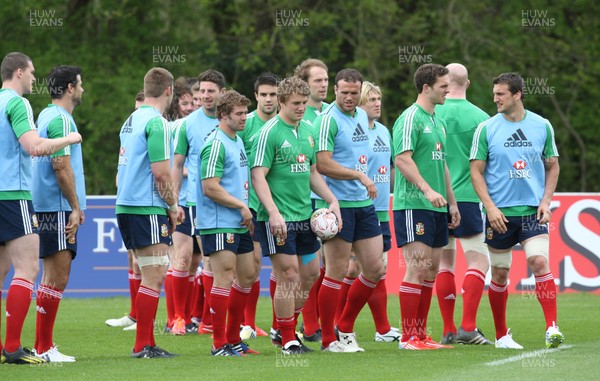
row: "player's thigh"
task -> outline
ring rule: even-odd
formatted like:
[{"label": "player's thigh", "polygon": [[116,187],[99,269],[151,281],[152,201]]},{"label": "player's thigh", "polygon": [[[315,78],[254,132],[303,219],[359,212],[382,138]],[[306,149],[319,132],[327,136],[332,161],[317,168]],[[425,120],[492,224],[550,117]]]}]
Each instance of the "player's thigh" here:
[{"label": "player's thigh", "polygon": [[15,273],[19,272],[33,273],[37,274],[39,270],[39,238],[38,234],[28,234],[9,241],[5,242],[7,251],[11,259],[12,264],[15,269]]},{"label": "player's thigh", "polygon": [[347,271],[349,258],[351,254],[352,244],[337,236],[329,240],[325,241],[322,247],[322,251],[326,260],[327,265],[326,270],[327,277],[332,277],[337,280],[342,280]]},{"label": "player's thigh", "polygon": [[70,250],[61,250],[51,255],[44,257],[42,263],[43,268],[42,283],[53,285],[57,288],[64,289],[68,281],[73,258]]}]

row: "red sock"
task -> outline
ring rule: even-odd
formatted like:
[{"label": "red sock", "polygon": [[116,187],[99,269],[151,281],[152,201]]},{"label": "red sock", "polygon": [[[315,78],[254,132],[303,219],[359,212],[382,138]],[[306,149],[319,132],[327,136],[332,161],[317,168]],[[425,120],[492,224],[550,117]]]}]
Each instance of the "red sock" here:
[{"label": "red sock", "polygon": [[240,324],[242,323],[244,316],[244,311],[252,288],[244,288],[234,282],[230,293],[227,314],[227,327],[226,332],[227,342],[231,344],[235,344],[241,341],[240,336]]},{"label": "red sock", "polygon": [[502,285],[491,281],[488,292],[489,300],[493,316],[496,332],[496,340],[506,335],[507,331],[506,320],[506,306],[508,295],[507,284]]},{"label": "red sock", "polygon": [[346,276],[342,281],[336,309],[335,320],[335,324],[339,323],[341,316],[347,302],[348,297],[348,293],[350,289],[356,278],[351,278]]},{"label": "red sock", "polygon": [[277,278],[275,274],[271,272],[270,279],[270,289],[269,287],[271,300],[272,314],[272,323],[271,327],[276,330],[279,328],[278,325],[276,316],[274,308],[274,298],[276,290],[277,282]]},{"label": "red sock", "polygon": [[387,314],[387,291],[385,279],[385,273],[373,291],[368,301],[368,304],[372,314],[377,332],[381,334],[385,334],[391,330]]},{"label": "red sock", "polygon": [[39,285],[36,298],[37,315],[36,318],[36,336],[34,348],[35,348],[38,354],[48,351],[53,345],[53,329],[59,305],[63,292],[60,290],[47,285]]},{"label": "red sock", "polygon": [[137,274],[130,271],[129,285],[130,291],[130,310],[129,315],[133,320],[137,320],[137,314],[135,309],[137,293],[141,283],[141,274]]},{"label": "red sock", "polygon": [[557,322],[556,286],[551,272],[546,274],[538,276],[535,276],[536,286],[536,296],[543,310],[546,322],[546,329]]},{"label": "red sock", "polygon": [[134,348],[134,352],[139,352],[146,346],[154,344],[154,321],[159,299],[159,292],[144,286],[139,287],[136,302],[137,318],[136,339]]},{"label": "red sock", "polygon": [[[192,307],[196,297],[195,292],[196,291],[194,279],[195,280],[194,275],[189,275],[188,278],[187,294],[185,312],[185,317],[186,325],[191,323],[191,317]],[[190,271],[189,274],[193,274]]]},{"label": "red sock", "polygon": [[421,292],[421,296],[418,310],[417,315],[417,324],[418,334],[420,339],[424,339],[427,335],[427,329],[426,331],[428,314],[430,307],[432,297],[432,293],[435,281],[435,280],[424,280],[422,285]]},{"label": "red sock", "polygon": [[192,317],[200,319],[202,318],[202,313],[204,305],[205,296],[204,295],[204,288],[202,282],[202,275],[198,273],[195,277],[195,299],[193,305],[192,313]]},{"label": "red sock", "polygon": [[189,271],[183,271],[172,269],[172,279],[173,297],[175,312],[174,318],[185,318],[185,311],[187,300],[187,295],[189,284],[188,279],[189,275]]},{"label": "red sock", "polygon": [[168,270],[164,282],[165,296],[167,311],[167,326],[172,328],[175,312],[174,302],[173,295],[173,283],[172,270]]},{"label": "red sock", "polygon": [[21,278],[13,278],[8,291],[8,295],[6,301],[6,335],[4,347],[7,352],[15,352],[21,345],[20,339],[23,325],[31,303],[33,288],[33,283]]},{"label": "red sock", "polygon": [[302,313],[303,309],[303,307],[299,307],[301,308],[296,308],[294,314],[294,332],[296,327],[297,327],[299,315]]},{"label": "red sock", "polygon": [[342,282],[330,278],[325,276],[318,294],[318,305],[320,317],[322,333],[322,346],[326,349],[330,343],[336,341],[334,329],[334,324],[335,312]]},{"label": "red sock", "polygon": [[213,344],[215,348],[219,348],[226,344],[227,344],[226,329],[226,321],[230,291],[230,290],[218,287],[212,287],[209,300],[210,302],[210,310],[212,315],[213,337]]},{"label": "red sock", "polygon": [[337,326],[340,332],[353,332],[355,320],[362,309],[368,301],[373,291],[377,284],[365,278],[362,273],[361,273],[349,289],[347,301]]},{"label": "red sock", "polygon": [[212,296],[212,287],[214,278],[213,277],[212,272],[210,272],[203,270],[202,275],[202,282],[204,286],[204,293],[205,297],[203,309],[202,320],[203,325],[210,327],[212,326],[212,315],[210,312],[210,299]]},{"label": "red sock", "polygon": [[454,323],[454,313],[456,297],[456,290],[454,273],[448,270],[438,272],[435,283],[437,297],[440,310],[443,321],[443,336],[450,332],[456,334],[457,330]]},{"label": "red sock", "polygon": [[256,312],[258,300],[260,293],[260,278],[261,277],[257,276],[256,280],[253,284],[247,300],[246,305],[244,312],[244,325],[252,327],[252,329],[256,330]]},{"label": "red sock", "polygon": [[401,317],[402,327],[402,336],[401,341],[407,341],[412,336],[417,335],[416,324],[417,316],[421,295],[421,285],[408,283],[409,282],[402,282],[399,292],[399,297]]},{"label": "red sock", "polygon": [[464,330],[468,332],[476,329],[476,318],[479,305],[483,291],[485,282],[485,274],[478,270],[474,269],[468,269],[464,278],[462,287],[463,309],[462,321],[461,325]]},{"label": "red sock", "polygon": [[308,336],[312,335],[320,328],[319,324],[318,307],[318,292],[320,288],[323,278],[324,274],[324,270],[321,266],[321,271],[320,276],[310,289],[309,294],[305,303],[302,314],[303,318],[304,330],[304,334]]},{"label": "red sock", "polygon": [[295,328],[294,318],[292,315],[291,317],[281,318],[277,317],[277,322],[280,332],[282,339],[282,346],[285,346],[285,344],[293,340],[296,340],[294,328]]}]

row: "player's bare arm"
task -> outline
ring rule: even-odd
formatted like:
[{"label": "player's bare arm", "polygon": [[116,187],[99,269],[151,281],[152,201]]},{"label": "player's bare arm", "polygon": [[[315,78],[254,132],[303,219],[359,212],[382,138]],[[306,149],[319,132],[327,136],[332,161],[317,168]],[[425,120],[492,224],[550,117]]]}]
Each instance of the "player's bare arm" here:
[{"label": "player's bare arm", "polygon": [[447,164],[445,164],[445,181],[446,189],[449,211],[451,217],[451,221],[448,225],[450,229],[454,229],[460,225],[461,218],[456,200],[452,186],[449,170]]},{"label": "player's bare arm", "polygon": [[359,180],[364,185],[368,192],[369,197],[374,200],[377,196],[377,190],[375,185],[371,179],[363,172],[344,167],[332,159],[333,152],[329,151],[321,151],[316,153],[317,160],[316,169],[321,174],[337,180]]},{"label": "player's bare arm", "polygon": [[[160,196],[170,208],[167,209],[169,221],[171,225],[170,230],[173,233],[177,224],[180,223],[183,217],[183,212],[177,209],[178,193],[172,180],[171,174],[170,161],[168,160],[159,161],[151,163],[151,168],[155,183],[156,188]],[[175,205],[175,209],[171,208]]]},{"label": "player's bare arm", "polygon": [[19,139],[19,142],[26,151],[26,152],[32,156],[48,156],[58,151],[71,144],[77,144],[82,142],[82,136],[76,132],[69,133],[66,137],[54,139],[41,138],[38,134],[36,130],[26,131]]},{"label": "player's bare arm", "polygon": [[489,195],[487,185],[484,177],[484,173],[486,166],[486,162],[482,160],[471,160],[470,167],[471,180],[475,191],[482,202],[487,214],[490,225],[494,230],[500,233],[505,233],[507,230],[506,224],[508,221],[504,215],[496,206]]},{"label": "player's bare arm", "polygon": [[545,185],[543,197],[537,211],[537,219],[541,225],[549,222],[551,217],[550,205],[552,197],[556,188],[560,170],[559,165],[558,156],[547,158],[544,163],[545,171]]},{"label": "player's bare arm", "polygon": [[252,221],[252,215],[247,205],[241,200],[231,195],[224,189],[220,183],[221,179],[218,177],[210,177],[202,180],[202,190],[204,194],[215,202],[226,207],[233,209],[240,209],[242,220],[241,226],[244,226],[248,228],[252,235],[254,227]]},{"label": "player's bare arm", "polygon": [[74,237],[83,218],[77,197],[74,175],[70,162],[70,156],[65,155],[52,159],[52,165],[56,178],[58,184],[61,191],[69,203],[72,209],[68,223],[65,228],[68,240]]},{"label": "player's bare arm", "polygon": [[443,207],[447,205],[446,199],[441,195],[433,190],[430,186],[424,179],[420,173],[416,164],[412,158],[413,151],[404,151],[395,157],[395,165],[403,176],[420,190],[431,204],[435,207]]}]

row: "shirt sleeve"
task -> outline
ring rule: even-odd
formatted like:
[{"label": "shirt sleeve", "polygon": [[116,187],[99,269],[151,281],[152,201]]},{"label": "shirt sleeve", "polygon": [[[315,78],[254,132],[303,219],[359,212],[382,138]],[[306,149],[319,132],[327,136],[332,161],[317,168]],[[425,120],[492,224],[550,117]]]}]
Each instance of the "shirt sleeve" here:
[{"label": "shirt sleeve", "polygon": [[[71,124],[68,118],[64,115],[60,115],[53,119],[48,126],[48,139],[56,139],[66,137],[71,131]],[[63,156],[70,156],[71,154],[70,145],[67,146],[51,155],[52,158]]]},{"label": "shirt sleeve", "polygon": [[485,122],[480,124],[474,134],[473,139],[470,156],[470,160],[480,160],[487,161],[488,152],[487,131],[486,127]]},{"label": "shirt sleeve", "polygon": [[546,120],[546,125],[547,135],[544,148],[544,154],[543,154],[545,158],[555,157],[559,156],[558,151],[555,140],[553,127],[550,122]]},{"label": "shirt sleeve", "polygon": [[201,180],[217,177],[218,178],[222,178],[224,172],[225,154],[225,150],[222,143],[218,140],[213,140],[213,141],[205,145],[202,149],[200,157],[201,157],[201,164],[200,168]]},{"label": "shirt sleeve", "polygon": [[275,146],[273,143],[273,138],[274,134],[272,128],[264,128],[259,135],[258,139],[255,139],[253,145],[252,152],[254,152],[254,161],[252,164],[252,168],[257,167],[262,167],[271,168],[276,153]]},{"label": "shirt sleeve", "polygon": [[167,123],[165,119],[159,116],[158,116],[151,119],[146,126],[146,132],[149,158],[151,163],[167,160],[170,160],[170,135]]},{"label": "shirt sleeve", "polygon": [[9,121],[18,140],[24,133],[32,130],[36,131],[32,110],[28,100],[22,97],[13,97],[8,103],[6,110],[6,114]]},{"label": "shirt sleeve", "polygon": [[417,128],[414,128],[413,118],[409,117],[401,116],[396,121],[393,128],[393,147],[394,157],[406,151],[414,151],[418,140],[418,136],[419,132]]},{"label": "shirt sleeve", "polygon": [[316,152],[325,151],[334,151],[334,146],[335,138],[338,131],[338,127],[336,122],[334,118],[327,114],[321,114],[315,119],[314,124],[316,131],[317,129],[316,138],[316,145],[317,147]]},{"label": "shirt sleeve", "polygon": [[174,140],[173,143],[174,149],[174,153],[186,156],[188,155],[189,148],[189,144],[187,136],[187,121],[185,121],[176,128],[173,132],[173,136]]}]

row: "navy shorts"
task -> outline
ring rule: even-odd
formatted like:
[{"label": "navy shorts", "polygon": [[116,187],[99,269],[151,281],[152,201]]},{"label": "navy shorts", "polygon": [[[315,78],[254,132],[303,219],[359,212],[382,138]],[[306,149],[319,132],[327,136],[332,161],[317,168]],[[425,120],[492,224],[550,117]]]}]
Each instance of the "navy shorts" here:
[{"label": "navy shorts", "polygon": [[434,248],[442,247],[448,245],[448,228],[447,213],[428,210],[415,209],[411,210],[398,210],[394,211],[394,221],[397,246],[401,247],[409,243],[416,241],[423,242],[428,246]]},{"label": "navy shorts", "polygon": [[287,230],[287,236],[286,240],[282,240],[272,235],[269,223],[264,221],[259,222],[255,229],[255,236],[259,236],[262,250],[263,256],[267,257],[274,254],[305,255],[313,254],[320,248],[320,244],[316,236],[310,226],[310,219],[297,222],[286,222]]},{"label": "navy shorts", "polygon": [[341,214],[343,225],[342,230],[335,236],[341,238],[346,241],[352,243],[359,240],[375,237],[382,234],[381,228],[379,222],[375,209],[373,205],[366,206],[368,207],[345,208],[341,208]]},{"label": "navy shorts", "polygon": [[522,216],[506,217],[509,222],[506,224],[507,228],[507,232],[503,234],[497,232],[492,229],[486,215],[486,232],[485,243],[491,247],[497,249],[507,249],[511,248],[518,243],[522,242],[529,238],[539,235],[548,234],[548,225],[541,225],[538,223],[536,213],[528,216]]},{"label": "navy shorts", "polygon": [[136,249],[152,245],[163,243],[170,246],[172,243],[172,238],[169,232],[169,222],[166,215],[155,215],[117,214],[117,221],[125,247],[129,250]]},{"label": "navy shorts", "polygon": [[382,230],[383,242],[383,252],[388,252],[391,248],[391,233],[389,220],[385,222],[380,222],[381,232]]},{"label": "navy shorts", "polygon": [[253,234],[252,235],[253,242],[255,242],[260,243],[260,239],[258,234],[257,233],[257,227],[259,223],[258,222],[256,218],[257,217],[257,213],[254,209],[250,208],[250,209],[252,216],[252,222],[254,226],[255,229]]},{"label": "navy shorts", "polygon": [[71,212],[69,211],[62,211],[58,212],[37,212],[38,224],[38,232],[40,239],[40,258],[44,258],[60,251],[69,250],[71,254],[72,259],[76,258],[77,248],[76,236],[68,240],[65,231],[65,227],[68,223]]},{"label": "navy shorts", "polygon": [[[480,204],[472,202],[458,202],[458,207],[461,218],[460,225],[455,229],[449,229],[449,235],[458,238],[472,236],[483,232],[483,219]],[[451,216],[448,212],[448,223],[451,223]]]},{"label": "navy shorts", "polygon": [[186,206],[180,205],[183,209],[185,217],[185,221],[178,225],[176,225],[175,231],[184,234],[193,238],[193,253],[201,253],[201,250],[195,237],[196,227],[196,206]]},{"label": "navy shorts", "polygon": [[37,229],[38,227],[37,217],[34,212],[33,206],[31,200],[0,200],[0,244],[5,246],[5,242],[18,238],[28,234],[38,233]]},{"label": "navy shorts", "polygon": [[204,234],[200,235],[202,243],[204,256],[209,256],[213,253],[226,250],[238,254],[244,254],[253,252],[254,248],[251,236],[249,232],[244,233],[226,233]]}]

